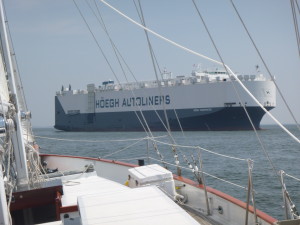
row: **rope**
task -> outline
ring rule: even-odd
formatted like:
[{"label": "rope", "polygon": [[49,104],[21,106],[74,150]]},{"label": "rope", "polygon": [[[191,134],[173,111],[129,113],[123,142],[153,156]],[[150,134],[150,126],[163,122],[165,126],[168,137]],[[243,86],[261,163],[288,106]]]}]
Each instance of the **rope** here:
[{"label": "rope", "polygon": [[220,62],[194,51],[175,42],[161,35],[146,27],[140,24],[123,13],[109,4],[104,0],[98,0],[100,1],[107,6],[120,15],[128,20],[132,23],[138,26],[143,29],[144,29],[161,39],[167,42],[184,50],[193,54],[201,57],[205,59],[209,60],[218,64],[220,64]]},{"label": "rope", "polygon": [[230,81],[237,96],[241,105],[242,105],[244,111],[257,137],[261,144],[263,144],[262,143],[258,135],[255,127],[246,107],[245,103],[243,102],[241,97],[236,87],[236,86],[232,80],[229,75],[230,74],[227,67],[226,66],[222,56],[221,55],[219,50],[216,45],[214,40],[208,28],[200,11],[196,4],[195,0],[192,0],[192,1],[197,12],[200,18],[211,41],[218,56],[229,77],[229,81]]},{"label": "rope", "polygon": [[[159,93],[162,97],[163,96],[163,92],[162,89],[161,84],[159,81],[157,67],[156,69],[155,62],[154,51],[151,44],[149,36],[147,30],[144,29],[150,53],[152,64],[154,71],[156,79],[158,86]],[[166,111],[165,101],[163,101],[163,105],[162,103],[164,115],[166,122],[168,133],[170,133],[171,132],[168,117]],[[140,14],[139,14],[141,22],[142,23],[145,28],[146,26],[146,25],[144,17],[143,12],[140,1],[138,0],[139,6]],[[157,65],[158,68],[161,75],[161,72],[159,66]],[[137,12],[138,10],[138,8],[136,6]],[[134,0],[134,4],[136,5],[135,2]],[[173,138],[170,139],[174,140]]]},{"label": "rope", "polygon": [[107,157],[115,154],[123,151],[135,145],[141,141],[145,139],[140,139],[142,140],[139,140],[136,142],[128,146],[117,151],[110,154],[105,155],[102,157],[100,158],[107,158]]},{"label": "rope", "polygon": [[[249,114],[245,104],[244,104],[240,95],[236,87],[236,86],[232,80],[233,79],[229,79],[238,98],[249,121],[254,132],[260,144],[262,149],[269,161],[274,171],[274,174],[276,174],[275,166],[274,165],[270,158],[268,153],[264,146],[260,137],[257,131]],[[196,4],[195,0],[192,0],[192,1],[197,12],[202,22],[209,37],[220,60],[228,75],[229,77],[229,69],[225,64],[222,56],[221,55],[219,50],[216,45],[208,28],[200,11]]]},{"label": "rope", "polygon": [[300,14],[300,10],[297,0],[295,0],[296,5],[298,10],[299,15]]},{"label": "rope", "polygon": [[[220,180],[224,182],[240,188],[248,190],[247,189],[246,187],[245,187],[234,183],[218,177],[210,174],[203,171],[199,171],[197,172],[202,172],[202,173],[215,179]],[[195,170],[181,166],[175,165],[171,163],[165,162],[163,163],[176,167],[180,167],[182,169],[187,170],[191,172],[195,172],[193,171]],[[161,162],[160,161],[160,160],[150,157],[149,158],[151,159],[155,161]]]},{"label": "rope", "polygon": [[[275,85],[278,91],[286,106],[288,110],[296,124],[298,129],[300,130],[299,124],[296,119],[293,113],[288,104],[274,78],[274,77],[271,72],[258,48],[245,24],[236,7],[233,1],[234,0],[230,0],[233,7],[237,15],[245,30],[255,49],[262,62],[268,73],[271,79]],[[300,56],[299,36],[299,29],[298,31],[297,40],[299,56]],[[292,0],[291,0],[291,4],[292,4]],[[297,32],[296,33],[297,35]]]},{"label": "rope", "polygon": [[[152,54],[156,64],[157,68],[158,69],[161,76],[161,78],[163,78],[162,76],[162,72],[157,59],[156,55],[152,46],[149,40],[148,44],[149,43],[150,54]],[[138,0],[139,6],[141,12],[139,12],[137,5],[135,0],[133,0],[136,10],[141,21],[145,19],[144,18],[142,14],[143,14],[142,12],[140,0]],[[148,36],[147,32],[145,30],[146,36]]]},{"label": "rope", "polygon": [[[104,21],[97,4],[96,5],[96,0],[94,0],[94,3],[96,7],[100,20],[99,19],[94,11],[88,2],[87,0],[86,2],[87,4],[94,15],[104,31],[108,38],[112,47],[113,51],[118,63],[125,78],[128,83],[127,75],[122,65],[121,61],[122,60],[123,62],[127,67],[127,68],[134,78],[135,79],[136,79],[132,72],[131,71],[125,61],[111,37],[109,34],[108,30],[105,25]],[[148,133],[145,127],[137,113],[137,111],[134,111],[140,123],[144,130],[147,134],[148,136]],[[141,108],[140,111],[142,114]],[[143,122],[147,123],[146,121]],[[133,95],[135,98],[134,94]],[[121,59],[120,61],[120,57]]]},{"label": "rope", "polygon": [[[195,55],[203,58],[220,65],[224,65],[222,63],[218,61],[208,57],[190,49],[179,44],[167,38],[140,24],[123,13],[109,4],[104,0],[98,0],[100,1],[114,11],[134,24],[144,29],[163,40],[171,44],[188,52]],[[238,78],[236,74],[226,65],[225,66],[234,77],[241,86],[247,93],[256,103],[257,105],[261,107],[270,118],[274,121],[290,136],[297,142],[300,143],[300,140],[295,136],[284,126],[269,112],[260,103],[243,84]]]},{"label": "rope", "polygon": [[[183,148],[197,149],[201,149],[202,150],[210,153],[216,155],[221,156],[227,158],[233,159],[241,161],[247,161],[247,159],[244,159],[236,157],[226,155],[214,152],[198,146],[193,146],[179,145],[175,145],[175,146]],[[174,146],[174,144],[170,144],[165,142],[160,141],[156,141],[156,142],[161,144],[170,146]]]},{"label": "rope", "polygon": [[176,111],[174,107],[174,112],[177,120],[180,127],[180,129],[182,133],[183,137],[185,137],[185,136],[181,123],[179,119]]},{"label": "rope", "polygon": [[[112,39],[109,34],[108,30],[106,27],[97,4],[96,5],[96,1],[94,0],[94,2],[96,6],[101,22],[98,18],[87,1],[86,2],[102,27],[102,28],[106,34],[110,42],[114,52],[125,79],[127,83],[129,83],[128,78],[123,67],[121,62],[119,58],[120,57],[127,68],[129,72],[132,76],[136,82],[138,82],[132,71],[129,67],[125,60],[122,56],[120,52],[112,40]],[[138,106],[139,111],[144,122],[144,123],[142,121],[136,110],[134,112],[136,115],[139,121],[145,132],[149,135],[148,133],[153,136],[140,106]],[[136,98],[135,94],[133,89],[130,89],[131,92],[133,97]]]},{"label": "rope", "polygon": [[140,156],[142,157],[129,158],[119,159],[119,158],[115,160],[120,161],[130,161],[135,160],[146,159],[150,158],[147,156]]},{"label": "rope", "polygon": [[224,182],[240,188],[247,190],[247,188],[245,187],[234,183],[221,178],[215,176],[207,173],[205,172],[202,173],[207,174],[205,175],[209,176],[218,180],[220,180]]},{"label": "rope", "polygon": [[[160,93],[161,96],[162,94],[161,86],[158,80],[158,77],[154,61],[156,61],[159,71],[160,71],[159,65],[158,64],[152,47],[150,41],[147,31],[149,31],[148,29],[144,29],[151,55],[152,62],[156,77],[156,81],[157,81]],[[171,140],[175,145],[176,143],[174,139],[171,134],[170,128],[168,120],[166,113],[165,105],[163,103],[165,117],[166,119],[167,127],[166,127],[161,118],[155,109],[154,110],[156,114],[162,123],[164,127],[168,133]],[[138,12],[141,22],[142,20],[143,26],[141,27],[145,28],[145,23],[141,6],[139,1],[140,14],[139,12]],[[163,160],[163,158],[159,151],[158,152],[157,146],[154,146],[159,157]],[[191,165],[190,164],[186,158],[185,155],[180,152],[189,165]],[[173,147],[173,152],[175,152],[175,155],[173,155],[177,158],[176,150]],[[138,11],[135,1],[134,1],[137,11]],[[180,120],[179,122],[179,123],[181,127]],[[143,114],[142,115],[143,117]],[[178,120],[178,117],[177,118]],[[179,164],[179,161],[178,162]]]},{"label": "rope", "polygon": [[[275,166],[269,156],[268,152],[265,147],[257,131],[249,114],[244,103],[243,102],[234,84],[230,78],[230,81],[240,102],[242,103],[242,106],[245,112],[247,117],[250,122],[257,139],[260,144],[261,148],[263,152],[267,158],[274,172],[274,174],[278,174],[276,172]],[[195,2],[195,0],[192,0],[199,16],[206,30],[215,49],[228,74],[229,74],[228,70],[224,63],[223,59],[213,39],[199,10]],[[260,56],[261,56],[258,50],[244,23],[239,14],[232,0],[231,1],[231,2],[242,23],[249,36],[253,43]],[[264,61],[261,57],[262,61],[264,62]]]},{"label": "rope", "polygon": [[300,179],[286,173],[285,174],[285,175],[298,181],[300,181]]},{"label": "rope", "polygon": [[[144,140],[149,139],[149,137],[145,137],[136,139],[127,139],[111,140],[100,140],[96,141],[90,140],[82,140],[66,139],[54,138],[42,136],[34,136],[34,137],[43,139],[54,140],[60,141],[77,142],[82,142],[93,143],[97,143],[114,142],[120,142],[133,141]],[[161,136],[151,137],[151,139],[155,139],[167,137],[167,135],[163,135]]]},{"label": "rope", "polygon": [[[78,185],[82,182],[78,181],[75,180],[79,178],[83,175],[88,171],[89,167],[89,166],[93,165],[94,167],[94,164],[89,164],[89,165],[85,167],[82,171],[78,171],[81,173],[75,175],[77,176],[73,177],[72,175],[72,179],[63,181],[63,184],[67,186],[73,186]],[[65,176],[63,172],[59,172],[63,175],[61,176]]]},{"label": "rope", "polygon": [[[171,133],[171,130],[167,129],[167,127],[165,125],[157,112],[158,111],[155,111],[158,117],[165,128],[169,135],[169,137],[174,144],[171,145],[172,147],[173,154],[175,159],[175,162],[178,166],[180,162],[179,161],[177,153],[175,146],[177,146],[176,142]],[[179,152],[182,156],[184,160],[187,164],[189,166],[191,166],[191,164],[185,155],[179,148],[178,150]],[[178,121],[180,125],[180,121],[178,119]],[[196,179],[198,179],[196,175],[195,174]],[[176,113],[175,109],[174,110]],[[183,131],[182,132],[183,134]]]},{"label": "rope", "polygon": [[[252,37],[244,22],[235,5],[233,1],[234,0],[230,0],[231,4],[235,11],[247,34],[253,45],[257,53],[264,65],[271,79],[275,85],[288,110],[293,118],[298,129],[300,130],[299,124],[298,123],[288,104],[280,90],[280,89],[275,80],[264,59]],[[278,171],[270,157],[269,153],[268,152],[258,134],[255,129],[254,131],[261,147],[261,149],[265,155],[272,169],[274,174],[279,180],[281,185],[283,186],[282,182],[276,171]],[[297,36],[297,41],[298,47],[299,49],[299,31],[297,28],[296,32]],[[293,4],[292,0],[291,1],[291,5],[293,10],[294,10]],[[299,139],[294,139],[299,142],[300,144]],[[299,50],[299,57],[300,55],[300,48]],[[266,111],[264,108],[263,109]]]},{"label": "rope", "polygon": [[77,9],[84,22],[93,38],[97,46],[105,60],[114,76],[118,83],[119,85],[120,83],[120,82],[117,76],[108,60],[103,50],[100,45],[91,29],[83,15],[75,0],[73,0],[73,2]]},{"label": "rope", "polygon": [[[294,0],[290,0],[291,7],[293,18],[294,26],[296,37],[297,44],[299,57],[300,57],[300,38],[298,25],[296,12],[295,7]],[[297,5],[298,8],[298,6],[297,1],[295,1]],[[298,9],[299,11],[299,8]]]},{"label": "rope", "polygon": [[[93,10],[91,9],[97,19],[107,35],[110,41],[116,56],[118,61],[119,62],[125,78],[128,84],[128,82],[129,82],[125,72],[120,62],[117,54],[115,53],[118,53],[121,58],[136,81],[137,82],[136,78],[135,77],[129,67],[120,53],[113,42],[108,33],[108,31],[105,26],[104,22],[101,16],[100,11],[98,8],[97,3],[96,6],[99,14],[102,21],[102,24],[98,19]],[[140,123],[147,134],[148,135],[150,134],[153,138],[153,135],[147,122],[142,111],[140,106],[138,106],[138,108],[141,114],[141,116],[147,128],[147,130],[138,115],[137,111],[134,111]],[[83,16],[83,15],[79,9],[79,8],[76,3],[75,0],[73,0],[74,3],[83,19],[88,27],[98,46],[100,48],[99,44],[96,39],[86,21]],[[163,160],[163,158],[161,154],[159,152],[157,148],[156,143],[152,143],[158,155],[160,156],[161,160]],[[133,89],[130,88],[132,95],[135,99],[135,94],[133,90]],[[91,8],[87,1],[86,2],[90,8]],[[101,52],[102,52],[102,49],[100,47]]]}]

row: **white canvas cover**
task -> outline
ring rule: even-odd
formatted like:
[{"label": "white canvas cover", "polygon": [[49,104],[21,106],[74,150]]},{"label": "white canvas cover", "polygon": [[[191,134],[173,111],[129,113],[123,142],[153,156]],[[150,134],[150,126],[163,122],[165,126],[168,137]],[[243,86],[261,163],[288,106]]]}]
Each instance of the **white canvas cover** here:
[{"label": "white canvas cover", "polygon": [[150,165],[132,168],[128,170],[130,175],[133,179],[138,181],[140,185],[143,185],[149,183],[160,182],[160,181],[173,179],[172,173],[164,168],[157,164],[152,164]]},{"label": "white canvas cover", "polygon": [[82,225],[94,225],[98,224],[115,225],[151,225],[149,224],[157,225],[161,224],[184,225],[200,225],[191,216],[175,203],[160,190],[154,186],[150,186],[148,187],[144,187],[132,189],[126,189],[117,192],[113,191],[104,193],[100,193],[93,195],[80,196],[78,199],[78,205],[82,221]]},{"label": "white canvas cover", "polygon": [[[0,103],[7,103],[9,102],[9,94],[7,82],[6,75],[6,71],[5,73],[4,66],[2,56],[0,53]],[[2,107],[0,105],[0,112],[2,111]]]},{"label": "white canvas cover", "polygon": [[77,205],[77,200],[78,196],[85,195],[89,195],[99,193],[104,193],[108,192],[113,191],[117,192],[124,189],[128,189],[128,187],[107,179],[103,178],[97,176],[96,171],[91,173],[85,173],[80,175],[76,174],[77,175],[66,176],[62,178],[63,186],[63,192],[64,194],[61,199],[63,207]]}]

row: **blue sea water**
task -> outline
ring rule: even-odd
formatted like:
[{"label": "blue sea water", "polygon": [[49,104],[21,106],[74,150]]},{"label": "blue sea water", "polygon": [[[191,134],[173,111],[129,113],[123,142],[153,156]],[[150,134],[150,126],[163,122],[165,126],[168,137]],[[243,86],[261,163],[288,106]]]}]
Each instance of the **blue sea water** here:
[{"label": "blue sea water", "polygon": [[[300,147],[294,140],[282,131],[282,129],[274,125],[264,125],[262,130],[258,131],[259,136],[267,152],[263,151],[253,131],[233,131],[185,132],[184,134],[180,132],[173,132],[172,135],[177,145],[192,146],[198,146],[216,153],[243,159],[249,159],[253,160],[253,184],[255,191],[255,198],[257,208],[278,219],[284,219],[283,203],[279,178],[276,174],[279,170],[283,170],[288,174],[300,178],[300,166],[299,159]],[[35,128],[34,133],[42,153],[71,155],[93,157],[98,157],[124,161],[137,164],[137,159],[143,159],[149,157],[159,159],[157,153],[154,149],[152,144],[145,140],[118,141],[128,139],[139,139],[143,138],[147,135],[142,132],[65,132],[56,130],[53,128]],[[231,195],[243,201],[246,201],[246,190],[241,187],[247,187],[248,177],[248,165],[247,161],[224,157],[202,150],[201,155],[203,162],[203,171],[206,173],[205,178],[207,185]],[[293,201],[300,211],[300,182],[289,177],[285,177],[285,182],[288,190]],[[199,150],[179,147],[175,147],[179,157],[181,166],[188,167],[184,159],[183,155],[192,163],[192,154],[197,161]],[[165,161],[174,164],[175,158],[171,147],[157,143],[158,148]],[[163,132],[154,132],[152,136],[163,136],[158,139],[159,141],[170,142]],[[288,129],[299,138],[300,132],[295,125],[287,125]],[[187,170],[183,170],[183,175],[191,179],[195,180],[193,173]],[[151,159],[149,163],[157,163],[157,161]],[[269,163],[268,156],[272,162],[273,166]],[[168,167],[175,172],[175,167]],[[43,137],[53,138],[48,139]]]}]

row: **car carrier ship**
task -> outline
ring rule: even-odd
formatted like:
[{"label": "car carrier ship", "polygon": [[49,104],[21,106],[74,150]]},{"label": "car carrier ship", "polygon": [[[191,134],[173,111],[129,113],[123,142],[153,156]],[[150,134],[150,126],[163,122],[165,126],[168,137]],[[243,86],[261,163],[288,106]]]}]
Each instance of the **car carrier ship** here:
[{"label": "car carrier ship", "polygon": [[[117,84],[112,81],[105,81],[99,86],[92,84],[87,84],[87,90],[72,90],[71,86],[62,89],[56,93],[55,102],[55,129],[69,131],[141,131],[150,129],[154,131],[163,131],[169,128],[173,131],[183,130],[188,131],[215,130],[251,130],[252,126],[245,111],[245,107],[256,129],[260,129],[260,122],[265,113],[248,95],[233,76],[229,76],[226,71],[217,70],[211,71],[193,71],[190,76],[178,76],[173,79],[169,73],[163,73],[163,79],[156,81],[151,81]],[[238,75],[237,77],[267,110],[273,109],[276,105],[276,89],[272,80],[261,74],[255,75]]]}]

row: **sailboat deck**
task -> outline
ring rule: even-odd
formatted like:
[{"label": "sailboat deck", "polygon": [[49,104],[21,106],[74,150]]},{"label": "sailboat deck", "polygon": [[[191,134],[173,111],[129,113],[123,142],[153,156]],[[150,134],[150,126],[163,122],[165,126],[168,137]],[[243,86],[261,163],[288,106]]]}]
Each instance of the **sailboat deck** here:
[{"label": "sailboat deck", "polygon": [[[99,177],[94,172],[92,173],[62,177],[64,194],[61,199],[62,203],[62,207],[69,207],[73,205],[78,205],[78,209],[81,217],[81,222],[83,225],[106,224],[122,225],[143,224],[156,224],[189,225],[199,225],[199,219],[197,221],[158,188],[155,186],[142,187],[133,189],[107,179]],[[202,222],[200,224],[208,224]]]},{"label": "sailboat deck", "polygon": [[66,207],[70,206],[77,205],[77,200],[79,196],[86,195],[91,195],[100,193],[104,194],[108,192],[116,192],[121,191],[129,188],[125,186],[101,177],[97,176],[95,172],[91,173],[87,173],[68,176],[62,177],[63,186],[63,190],[64,194],[61,199],[62,207]]},{"label": "sailboat deck", "polygon": [[133,189],[129,189],[121,191],[117,193],[113,192],[94,195],[79,196],[78,203],[82,221],[82,224],[86,225],[101,224],[127,225],[138,224],[160,224],[200,225],[181,208],[155,186],[149,186]]},{"label": "sailboat deck", "polygon": [[[189,209],[190,210],[186,210],[187,213],[196,220],[199,224],[204,225],[219,225],[221,224],[217,222],[212,220],[212,219],[207,216],[194,211]],[[184,209],[186,208],[184,207],[183,207]]]}]

